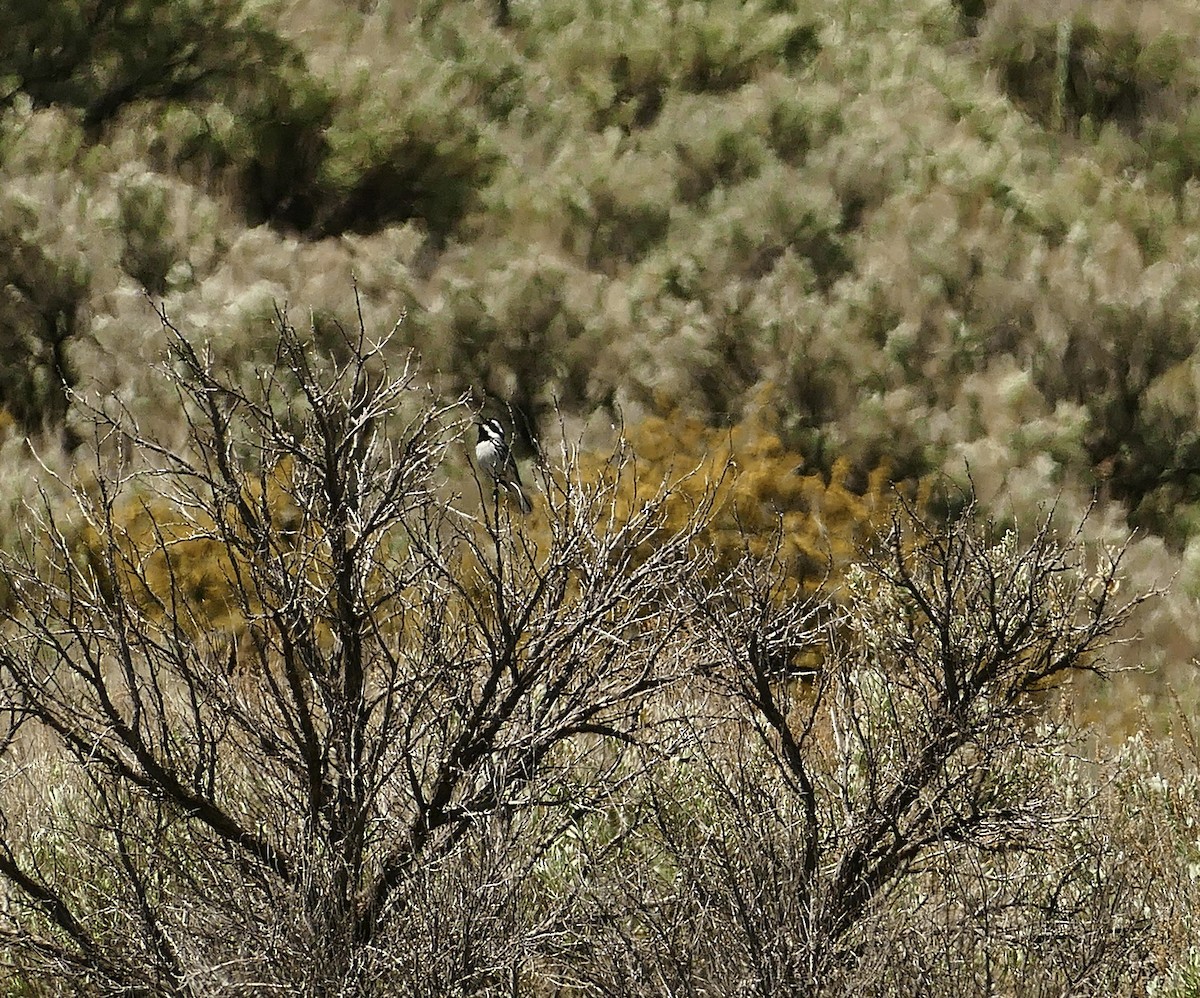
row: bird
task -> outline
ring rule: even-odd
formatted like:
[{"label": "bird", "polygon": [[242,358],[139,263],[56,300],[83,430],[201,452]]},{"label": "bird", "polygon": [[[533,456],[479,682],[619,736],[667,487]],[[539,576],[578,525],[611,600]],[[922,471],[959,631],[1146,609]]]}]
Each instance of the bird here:
[{"label": "bird", "polygon": [[521,511],[527,514],[532,511],[532,503],[522,484],[516,462],[506,439],[503,427],[498,420],[489,417],[479,424],[475,453],[478,466],[492,478],[497,488],[502,485],[509,489],[517,499]]}]

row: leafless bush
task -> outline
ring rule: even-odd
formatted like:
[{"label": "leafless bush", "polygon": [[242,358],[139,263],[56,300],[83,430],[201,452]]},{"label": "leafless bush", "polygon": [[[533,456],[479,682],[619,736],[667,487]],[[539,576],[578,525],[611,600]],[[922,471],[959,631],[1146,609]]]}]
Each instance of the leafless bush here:
[{"label": "leafless bush", "polygon": [[[835,616],[827,603],[791,599],[771,563],[744,562],[714,591],[687,592],[680,610],[703,637],[710,704],[725,705],[694,725],[691,762],[653,773],[666,805],[655,812],[654,864],[671,875],[657,879],[611,871],[610,889],[631,917],[607,917],[608,954],[582,975],[598,993],[672,995],[1106,993],[1132,980],[1152,930],[1145,905],[1151,873],[1112,856],[1088,779],[1071,769],[1069,727],[1051,722],[1045,695],[1077,671],[1103,669],[1102,653],[1140,598],[1117,602],[1119,550],[1087,560],[1077,543],[1060,544],[1047,520],[1026,544],[978,519],[972,509],[944,528],[902,510],[876,551],[848,577],[845,611]],[[779,668],[804,646],[822,649],[819,670],[797,679]]]},{"label": "leafless bush", "polygon": [[449,479],[471,414],[460,402],[443,403],[421,389],[411,370],[393,371],[363,331],[346,336],[339,364],[318,363],[281,315],[277,358],[248,389],[224,378],[164,314],[173,380],[189,428],[184,446],[166,442],[110,402],[93,408],[97,465],[64,485],[75,505],[68,513],[47,492],[28,516],[23,548],[5,557],[2,570],[12,597],[0,667],[6,719],[2,779],[0,936],[15,965],[95,994],[478,993],[517,980],[526,934],[557,931],[554,910],[526,903],[539,857],[641,767],[654,696],[679,669],[683,627],[658,598],[683,573],[706,510],[664,535],[663,494],[647,495],[621,523],[610,517],[623,459],[600,485],[546,475],[541,533],[511,524],[506,508],[476,486],[456,494]]},{"label": "leafless bush", "polygon": [[47,482],[16,549],[4,556],[5,640],[0,655],[0,949],[19,988],[101,995],[671,995],[1104,993],[1129,988],[1152,972],[1151,917],[1176,903],[1146,889],[1147,866],[1128,869],[1106,848],[1114,829],[1135,844],[1137,823],[1103,810],[1097,785],[1066,753],[1072,733],[1046,706],[1049,691],[1080,670],[1103,671],[1103,652],[1141,597],[1117,601],[1120,554],[1059,542],[1048,520],[1024,543],[968,511],[946,526],[901,509],[866,560],[813,596],[756,537],[739,560],[711,543],[719,484],[646,488],[625,445],[588,481],[568,446],[542,470],[534,515],[522,517],[467,473],[468,407],[436,398],[359,328],[320,362],[281,314],[276,358],[248,388],[226,377],[162,315],[186,439],[165,441],[110,399],[92,404],[94,468]]}]

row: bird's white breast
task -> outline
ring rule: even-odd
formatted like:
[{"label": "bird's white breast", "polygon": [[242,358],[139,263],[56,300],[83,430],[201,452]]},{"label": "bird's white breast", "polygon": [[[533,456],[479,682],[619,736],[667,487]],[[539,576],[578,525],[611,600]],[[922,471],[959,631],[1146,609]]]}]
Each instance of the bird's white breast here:
[{"label": "bird's white breast", "polygon": [[476,447],[476,457],[481,467],[488,472],[494,474],[497,470],[500,462],[501,454],[500,450],[494,442],[485,440],[478,443]]}]

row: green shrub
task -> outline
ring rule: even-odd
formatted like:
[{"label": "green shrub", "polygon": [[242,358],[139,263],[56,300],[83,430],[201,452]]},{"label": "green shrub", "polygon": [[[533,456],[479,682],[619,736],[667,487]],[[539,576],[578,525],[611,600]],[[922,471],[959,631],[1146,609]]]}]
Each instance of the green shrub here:
[{"label": "green shrub", "polygon": [[0,355],[0,406],[28,432],[61,427],[67,408],[69,391],[80,378],[72,357],[72,345],[88,331],[84,307],[91,287],[88,262],[79,255],[58,256],[39,245],[33,213],[10,200],[0,199]]},{"label": "green shrub", "polygon": [[1064,131],[1083,140],[1083,147],[1071,147],[1117,170],[1134,169],[1176,194],[1196,171],[1191,119],[1200,85],[1200,64],[1193,44],[1197,23],[1195,7],[1175,0],[1153,0],[1140,4],[1086,2],[1066,7],[1051,3],[1018,4],[1000,0],[983,3],[958,3],[967,30],[979,32],[978,52],[1011,98],[1043,126],[1056,132]]},{"label": "green shrub", "polygon": [[1130,524],[1160,536],[1181,550],[1188,538],[1200,532],[1200,403],[1197,390],[1196,372],[1197,358],[1193,356],[1177,364],[1157,378],[1141,394],[1129,437],[1138,444],[1123,443],[1117,447],[1105,470],[1116,494],[1130,501]]},{"label": "green shrub", "polygon": [[489,179],[497,155],[474,117],[447,89],[408,75],[388,86],[365,75],[343,89],[314,75],[294,52],[255,78],[226,92],[220,101],[189,107],[170,107],[163,114],[171,138],[168,156],[203,182],[227,176],[249,224],[267,223],[314,240],[349,232],[372,233],[401,220],[419,219],[436,239],[443,240],[474,203],[476,195]]},{"label": "green shrub", "polygon": [[175,263],[185,257],[187,250],[177,240],[168,215],[169,202],[167,189],[151,177],[145,176],[126,183],[118,192],[119,225],[124,243],[121,260],[122,267],[152,294],[161,295],[166,291],[168,274]]},{"label": "green shrub", "polygon": [[1144,137],[1144,169],[1166,189],[1180,194],[1188,181],[1200,176],[1200,109],[1193,105],[1169,119],[1151,119],[1147,124]]},{"label": "green shrub", "polygon": [[540,4],[529,28],[547,37],[545,57],[555,75],[576,93],[590,114],[592,126],[597,132],[615,126],[629,132],[654,125],[669,93],[677,89],[698,94],[730,93],[771,69],[798,72],[820,49],[813,18],[790,8],[781,10],[768,4],[721,2],[702,5],[642,4],[625,1],[579,16],[576,5]]},{"label": "green shrub", "polygon": [[213,95],[224,85],[274,64],[281,50],[280,42],[248,8],[244,0],[177,0],[167,4],[144,0],[14,0],[0,9],[0,62],[10,82],[9,99],[18,91],[28,94],[37,106],[61,104],[81,110],[84,123],[92,130],[108,123],[128,105],[143,100],[191,100]]},{"label": "green shrub", "polygon": [[320,237],[349,231],[372,232],[399,221],[419,218],[438,241],[444,240],[474,203],[478,191],[488,182],[498,154],[472,113],[463,107],[459,94],[433,80],[406,77],[391,87],[365,73],[349,92],[341,93],[328,133],[328,154],[321,161],[315,182],[319,203],[309,234]]},{"label": "green shrub", "polygon": [[666,238],[670,224],[670,205],[658,194],[656,181],[666,179],[657,164],[629,154],[615,151],[610,169],[604,170],[569,200],[568,206],[580,238],[571,248],[581,255],[590,269],[613,273],[623,264],[636,263]]},{"label": "green shrub", "polygon": [[620,357],[606,349],[614,324],[601,307],[603,280],[563,260],[512,242],[472,262],[481,272],[473,273],[464,267],[458,280],[437,284],[437,310],[413,316],[407,334],[427,366],[454,372],[454,387],[470,386],[480,399],[506,399],[518,415],[522,432],[538,426],[558,405],[572,411],[585,411],[612,398]]},{"label": "green shrub", "polygon": [[283,228],[306,232],[313,230],[325,209],[327,196],[321,185],[321,172],[330,153],[327,132],[334,116],[335,96],[329,87],[310,73],[299,56],[290,56],[279,68],[269,67],[241,92],[231,93],[221,105],[209,111],[219,117],[232,114],[232,127],[219,131],[200,131],[198,151],[217,168],[227,164],[236,186],[237,196],[250,224],[269,222]]},{"label": "green shrub", "polygon": [[475,10],[468,6],[442,7],[437,16],[424,24],[421,39],[439,69],[468,90],[468,99],[455,106],[474,106],[488,119],[506,121],[514,117],[523,124],[528,125],[554,113],[538,99],[547,96],[550,85],[543,66],[537,61],[525,57],[513,38],[500,33],[482,30]]},{"label": "green shrub", "polygon": [[1000,79],[1008,93],[1047,127],[1093,130],[1109,121],[1139,133],[1146,117],[1157,117],[1179,106],[1178,99],[1164,101],[1172,87],[1184,82],[1195,88],[1194,71],[1185,58],[1186,38],[1167,28],[1153,35],[1139,25],[1137,20],[1120,12],[1104,19],[1095,7],[1084,6],[1072,14],[1059,16],[1053,11],[1020,11],[1015,7],[999,8],[980,30],[984,57],[1000,69]]},{"label": "green shrub", "polygon": [[[0,15],[0,63],[11,66],[12,93],[25,92],[37,106],[55,103],[79,109],[85,126],[94,131],[137,102],[158,101],[174,132],[173,162],[213,177],[231,176],[239,203],[251,224],[266,222],[316,238],[348,231],[372,232],[396,221],[420,217],[437,237],[444,237],[468,208],[472,194],[486,181],[494,155],[454,94],[429,87],[377,94],[377,81],[365,79],[339,93],[310,72],[301,56],[241,0],[192,0],[164,5],[143,0],[57,0],[48,6],[16,4]],[[134,276],[153,289],[164,287],[166,260],[150,260],[148,245],[127,246],[127,262]],[[144,192],[126,195],[122,219],[141,229],[154,209]]]}]

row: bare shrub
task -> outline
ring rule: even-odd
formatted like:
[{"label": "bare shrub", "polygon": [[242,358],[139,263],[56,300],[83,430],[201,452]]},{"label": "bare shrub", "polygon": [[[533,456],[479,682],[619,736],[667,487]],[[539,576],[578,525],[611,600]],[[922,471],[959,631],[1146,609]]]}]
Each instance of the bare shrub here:
[{"label": "bare shrub", "polygon": [[[358,326],[327,361],[279,314],[276,356],[248,386],[226,375],[161,313],[185,438],[163,437],[111,398],[89,403],[93,465],[52,481],[22,510],[26,527],[0,563],[5,591],[0,685],[0,980],[18,990],[103,995],[816,995],[1115,993],[1188,972],[1153,946],[1155,925],[1183,921],[1189,881],[1150,882],[1173,862],[1194,863],[1187,832],[1155,851],[1156,830],[1188,822],[1185,791],[1170,796],[1166,818],[1137,820],[1139,761],[1113,792],[1069,755],[1074,731],[1053,712],[1053,690],[1081,672],[1104,672],[1104,652],[1141,598],[1117,599],[1122,550],[1088,551],[1044,520],[1025,542],[968,508],[946,525],[909,511],[825,521],[874,545],[857,566],[830,560],[832,585],[817,589],[784,535],[805,529],[798,510],[775,537],[743,512],[726,451],[690,479],[657,485],[623,437],[606,466],[586,474],[569,446],[541,468],[534,513],[524,519],[466,473],[471,413],[459,400],[442,401]],[[748,456],[779,457],[772,442]]]},{"label": "bare shrub", "polygon": [[[408,370],[392,371],[363,331],[345,337],[343,363],[320,364],[281,315],[277,357],[247,389],[222,376],[164,315],[174,386],[189,429],[184,446],[164,441],[109,400],[92,407],[96,466],[65,483],[73,511],[49,499],[28,508],[21,546],[3,559],[4,580],[12,595],[0,660],[3,718],[0,936],[12,961],[27,974],[96,994],[373,993],[479,993],[517,974],[525,939],[563,921],[527,901],[539,857],[644,764],[654,696],[680,667],[684,626],[659,597],[684,570],[709,508],[702,502],[684,528],[663,536],[664,496],[650,494],[620,523],[610,518],[616,479],[592,487],[569,475],[546,478],[544,534],[523,534],[479,487],[460,495],[449,485],[455,445],[470,422],[465,406],[431,397]],[[652,536],[652,553],[632,559]]]},{"label": "bare shrub", "polygon": [[[1139,599],[1115,601],[1120,550],[1091,559],[1055,539],[1048,518],[1028,543],[979,520],[970,509],[944,529],[901,512],[865,566],[850,572],[848,609],[835,617],[822,601],[785,599],[772,559],[737,566],[717,591],[688,592],[679,610],[703,637],[709,710],[693,712],[691,756],[652,774],[665,805],[656,811],[650,853],[660,877],[611,869],[609,890],[622,900],[602,909],[608,955],[577,971],[599,994],[703,994],[1104,993],[1129,982],[1153,930],[1146,910],[1151,873],[1107,853],[1107,833],[1086,778],[1070,773],[1071,729],[1046,712],[1047,692],[1081,671],[1103,670],[1102,653]],[[805,645],[822,649],[824,663],[804,681],[782,680],[776,663]],[[627,981],[610,992],[600,982]]]},{"label": "bare shrub", "polygon": [[122,108],[138,100],[186,98],[209,91],[244,71],[245,66],[270,55],[272,38],[255,17],[249,16],[240,0],[200,0],[177,5],[167,12],[126,0],[99,3],[88,0],[55,0],[48,4],[12,3],[0,13],[0,49],[14,85],[8,88],[0,104],[6,104],[22,89],[39,105],[57,103],[79,108],[93,130],[109,122]]}]

